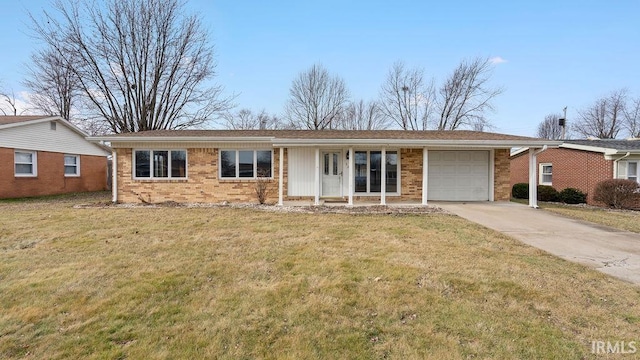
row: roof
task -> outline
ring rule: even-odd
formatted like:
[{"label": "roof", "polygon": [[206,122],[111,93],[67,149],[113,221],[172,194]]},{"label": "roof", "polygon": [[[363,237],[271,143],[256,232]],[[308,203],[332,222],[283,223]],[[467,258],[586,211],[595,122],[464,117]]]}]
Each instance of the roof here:
[{"label": "roof", "polygon": [[592,140],[588,139],[586,140],[567,140],[563,142],[566,144],[571,144],[591,147],[625,151],[626,150],[640,150],[640,139],[629,139],[625,140],[613,139],[598,139]]},{"label": "roof", "polygon": [[38,116],[0,116],[0,125],[2,125],[18,123],[48,118],[52,118],[52,116],[44,115],[40,115]]},{"label": "roof", "polygon": [[127,133],[91,138],[89,140],[113,142],[142,142],[187,141],[191,142],[238,141],[261,141],[271,143],[275,146],[301,146],[337,144],[389,144],[413,146],[463,144],[468,145],[509,147],[516,146],[557,146],[561,142],[549,140],[495,133],[460,130],[450,131],[415,131],[393,130],[156,130],[133,133]]},{"label": "roof", "polygon": [[[558,147],[569,149],[595,152],[604,154],[605,158],[616,158],[616,155],[624,155],[628,153],[635,154],[640,154],[640,139],[634,139],[636,138],[623,140],[619,139],[587,139],[563,140],[562,144]],[[511,152],[511,157],[519,156],[528,150],[527,146]]]}]

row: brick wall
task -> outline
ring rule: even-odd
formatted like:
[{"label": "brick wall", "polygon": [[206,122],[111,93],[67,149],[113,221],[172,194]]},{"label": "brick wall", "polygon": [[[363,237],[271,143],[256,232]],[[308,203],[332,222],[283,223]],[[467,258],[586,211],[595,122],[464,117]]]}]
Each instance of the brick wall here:
[{"label": "brick wall", "polygon": [[15,177],[14,170],[14,149],[6,148],[0,148],[0,198],[13,198],[48,195],[67,193],[107,190],[107,157],[80,155],[80,177],[64,177],[64,154],[51,152],[37,151],[37,177]]},{"label": "brick wall", "polygon": [[[592,152],[572,149],[556,148],[547,150],[537,155],[537,170],[539,174],[539,163],[551,163],[553,167],[552,178],[552,185],[556,190],[560,191],[565,188],[570,187],[576,188],[588,194],[587,201],[590,204],[594,204],[593,195],[596,184],[599,182],[613,177],[613,161],[609,160],[605,160],[603,154]],[[528,153],[526,152],[511,159],[510,165],[511,171],[511,176],[510,185],[517,183],[528,183]]]},{"label": "brick wall", "polygon": [[423,149],[401,149],[400,153],[401,159],[401,200],[422,200],[422,185],[423,169],[422,165],[423,161]]},{"label": "brick wall", "polygon": [[[246,203],[257,203],[256,186],[257,180],[253,179],[231,180],[220,180],[218,174],[218,149],[204,148],[192,148],[187,150],[188,165],[187,166],[188,178],[184,180],[133,180],[132,175],[132,149],[117,149],[118,198],[119,202],[130,203],[144,201],[157,203],[167,201],[188,202],[219,203],[224,201]],[[274,203],[278,201],[279,149],[274,149],[273,164],[273,178],[267,181],[268,193],[267,202]]]},{"label": "brick wall", "polygon": [[511,188],[510,181],[510,163],[509,159],[510,149],[496,149],[494,152],[494,201],[509,201],[510,199]]}]

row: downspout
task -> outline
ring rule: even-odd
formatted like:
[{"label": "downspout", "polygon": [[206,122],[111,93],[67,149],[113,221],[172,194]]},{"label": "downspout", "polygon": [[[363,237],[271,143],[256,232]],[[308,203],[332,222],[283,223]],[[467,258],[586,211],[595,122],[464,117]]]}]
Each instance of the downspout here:
[{"label": "downspout", "polygon": [[530,152],[530,167],[529,171],[530,175],[529,182],[529,206],[536,209],[538,208],[537,197],[537,185],[538,181],[537,168],[537,155],[547,150],[547,145],[544,145],[542,149],[536,151]]},{"label": "downspout", "polygon": [[630,156],[632,154],[629,152],[628,151],[625,155],[618,159],[614,160],[613,173],[613,179],[617,179],[617,175],[618,163],[619,161],[626,158]]}]

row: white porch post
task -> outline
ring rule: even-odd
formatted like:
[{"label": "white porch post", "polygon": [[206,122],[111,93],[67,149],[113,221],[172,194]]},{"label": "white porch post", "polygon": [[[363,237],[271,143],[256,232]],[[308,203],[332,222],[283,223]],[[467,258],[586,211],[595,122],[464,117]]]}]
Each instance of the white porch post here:
[{"label": "white porch post", "polygon": [[348,150],[349,160],[348,165],[349,169],[348,174],[349,178],[348,179],[348,206],[353,206],[354,181],[354,155],[353,148],[349,148]]},{"label": "white porch post", "polygon": [[381,156],[381,192],[380,205],[386,205],[386,149],[382,147]]},{"label": "white porch post", "polygon": [[113,149],[112,154],[112,184],[111,182],[112,190],[112,202],[116,203],[118,200],[118,190],[117,175],[118,177],[117,168],[117,154],[115,149]]},{"label": "white porch post", "polygon": [[538,208],[537,199],[537,161],[536,150],[533,148],[529,148],[528,156],[529,160],[529,206],[534,208]]},{"label": "white porch post", "polygon": [[320,205],[320,153],[319,148],[315,148],[315,192],[314,205]]},{"label": "white porch post", "polygon": [[423,166],[422,197],[422,205],[427,205],[428,201],[428,150],[427,148],[423,148],[423,161],[422,168]]},{"label": "white porch post", "polygon": [[278,203],[279,207],[283,205],[283,188],[284,184],[283,177],[284,170],[283,172],[284,160],[284,148],[280,146],[279,151],[279,184],[278,182],[279,187],[278,191],[279,191]]}]

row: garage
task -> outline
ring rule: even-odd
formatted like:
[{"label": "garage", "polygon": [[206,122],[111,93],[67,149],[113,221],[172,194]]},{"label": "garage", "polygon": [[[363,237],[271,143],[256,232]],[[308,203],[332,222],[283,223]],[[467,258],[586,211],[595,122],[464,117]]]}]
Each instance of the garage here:
[{"label": "garage", "polygon": [[453,201],[489,201],[490,158],[489,151],[428,151],[428,200]]}]

